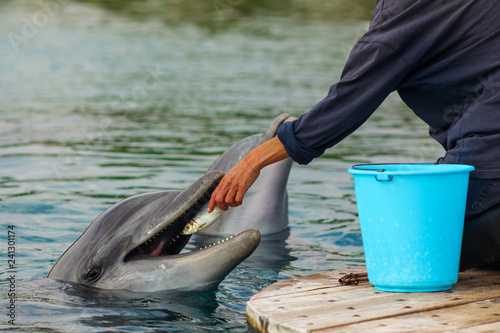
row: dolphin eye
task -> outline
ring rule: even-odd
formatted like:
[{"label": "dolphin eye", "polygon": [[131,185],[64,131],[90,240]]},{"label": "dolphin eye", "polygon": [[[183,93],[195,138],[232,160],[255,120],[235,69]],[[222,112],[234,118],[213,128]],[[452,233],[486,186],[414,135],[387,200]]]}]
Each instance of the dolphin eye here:
[{"label": "dolphin eye", "polygon": [[86,280],[91,281],[95,280],[98,276],[99,277],[101,270],[99,267],[94,267],[87,273]]}]

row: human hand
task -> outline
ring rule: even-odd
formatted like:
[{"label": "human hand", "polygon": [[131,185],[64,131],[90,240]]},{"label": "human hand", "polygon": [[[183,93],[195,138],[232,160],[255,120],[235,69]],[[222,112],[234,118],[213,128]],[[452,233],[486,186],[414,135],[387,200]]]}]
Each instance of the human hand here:
[{"label": "human hand", "polygon": [[279,140],[278,137],[274,137],[254,149],[247,155],[223,177],[217,188],[213,192],[209,203],[207,212],[211,213],[216,205],[223,210],[227,210],[229,206],[234,207],[242,204],[244,195],[256,180],[260,174],[260,170],[266,166],[284,159],[289,156],[284,147]]},{"label": "human hand", "polygon": [[241,205],[245,194],[258,177],[260,173],[259,169],[252,168],[245,157],[224,176],[217,187],[212,194],[208,207],[208,213],[211,213],[214,209],[216,205],[222,210],[226,210],[230,207],[235,207]]}]

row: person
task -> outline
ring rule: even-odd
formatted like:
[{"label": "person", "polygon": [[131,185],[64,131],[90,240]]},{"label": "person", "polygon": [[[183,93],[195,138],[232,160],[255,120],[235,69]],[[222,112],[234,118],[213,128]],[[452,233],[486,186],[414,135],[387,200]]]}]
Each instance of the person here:
[{"label": "person", "polygon": [[[246,192],[257,178],[262,168],[290,156],[298,164],[307,164],[349,135],[365,122],[391,92],[397,91],[401,98],[429,127],[429,134],[443,146],[445,153],[436,163],[468,164],[476,167],[470,176],[466,213],[466,225],[462,255],[461,270],[500,260],[500,224],[500,214],[485,214],[500,204],[500,19],[500,0],[462,0],[446,1],[424,0],[377,0],[368,31],[356,42],[348,58],[339,81],[331,87],[326,97],[298,119],[280,126],[277,137],[256,148],[227,173],[213,193],[209,205],[209,212],[217,205],[221,209],[241,205]],[[467,225],[472,225],[469,238]],[[463,254],[469,249],[469,255]]]}]

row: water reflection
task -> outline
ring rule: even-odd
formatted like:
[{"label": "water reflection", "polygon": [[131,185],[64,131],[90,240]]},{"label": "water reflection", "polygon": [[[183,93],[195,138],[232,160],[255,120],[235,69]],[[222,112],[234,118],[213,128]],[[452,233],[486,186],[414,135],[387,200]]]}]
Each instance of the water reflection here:
[{"label": "water reflection", "polygon": [[[213,30],[227,27],[232,23],[247,17],[267,15],[293,17],[300,20],[328,20],[333,21],[356,20],[369,20],[376,0],[317,0],[313,1],[307,0],[298,1],[288,0],[277,0],[273,1],[263,0],[209,0],[185,1],[169,0],[165,1],[151,0],[95,0],[94,3],[107,10],[126,15],[131,18],[140,19],[155,17],[169,24],[179,24],[192,23]],[[74,0],[83,3],[88,3],[83,0]]]},{"label": "water reflection", "polygon": [[[107,328],[123,332],[136,331],[138,327],[148,327],[150,331],[154,329],[171,330],[186,332],[204,331],[201,327],[214,327],[218,323],[214,315],[218,306],[215,292],[195,293],[175,293],[159,292],[153,294],[122,291],[101,290],[71,283],[49,279],[36,279],[34,280],[25,280],[18,284],[16,307],[19,320],[19,327],[27,330],[39,328],[45,331],[51,328],[57,331],[71,323],[72,327],[71,331],[76,329],[82,332],[101,332]],[[30,325],[29,317],[34,317],[38,319],[34,325]]]}]

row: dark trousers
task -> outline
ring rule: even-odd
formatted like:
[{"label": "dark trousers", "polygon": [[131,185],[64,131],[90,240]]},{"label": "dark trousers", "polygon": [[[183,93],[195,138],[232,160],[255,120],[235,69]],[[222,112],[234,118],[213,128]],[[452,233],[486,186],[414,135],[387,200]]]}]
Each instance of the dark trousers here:
[{"label": "dark trousers", "polygon": [[500,261],[500,179],[471,179],[469,183],[466,211],[466,218],[465,222],[460,265],[461,270],[493,264]]},{"label": "dark trousers", "polygon": [[500,204],[500,179],[470,179],[469,184],[466,208],[466,219],[474,218],[484,213],[488,210]]}]

